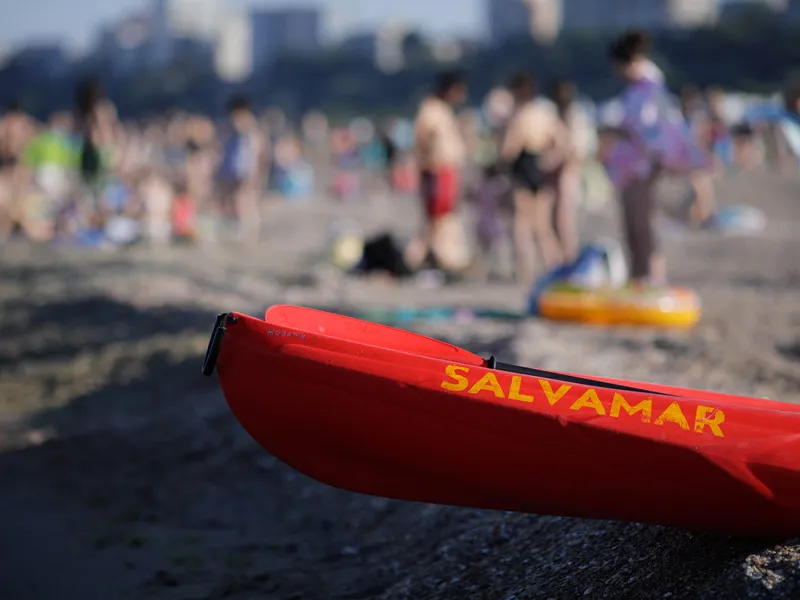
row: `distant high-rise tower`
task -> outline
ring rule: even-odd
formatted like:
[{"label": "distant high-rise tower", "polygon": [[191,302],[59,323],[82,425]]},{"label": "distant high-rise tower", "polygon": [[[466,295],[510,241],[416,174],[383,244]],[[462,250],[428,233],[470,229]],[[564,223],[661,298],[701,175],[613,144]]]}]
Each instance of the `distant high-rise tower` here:
[{"label": "distant high-rise tower", "polygon": [[270,67],[284,53],[305,53],[317,51],[321,48],[321,26],[322,16],[320,10],[314,7],[295,6],[290,8],[271,10],[256,10],[251,13],[252,31],[253,65],[255,69]]},{"label": "distant high-rise tower", "polygon": [[719,11],[719,3],[715,0],[668,0],[666,10],[666,19],[671,28],[688,28],[712,25],[717,22]]},{"label": "distant high-rise tower", "polygon": [[217,40],[224,18],[223,5],[221,0],[153,0],[153,7],[150,17],[150,31],[148,49],[152,63],[156,65],[169,62],[174,56],[177,39],[189,39],[211,43]]},{"label": "distant high-rise tower", "polygon": [[539,42],[544,43],[548,43],[552,42],[557,38],[561,28],[562,16],[562,0],[525,0],[529,11],[529,30],[533,38]]},{"label": "distant high-rise tower", "polygon": [[558,35],[561,25],[561,10],[562,0],[488,0],[487,8],[490,39],[492,45],[499,45],[512,38],[524,36],[529,36],[538,41],[544,43],[552,42]]},{"label": "distant high-rise tower", "polygon": [[252,25],[249,13],[243,11],[227,13],[222,19],[219,36],[215,51],[215,66],[217,74],[224,80],[232,82],[241,81],[252,75],[253,65],[252,40]]},{"label": "distant high-rise tower", "polygon": [[530,34],[531,9],[523,0],[488,0],[487,7],[490,41],[492,45],[499,45],[510,39]]},{"label": "distant high-rise tower", "polygon": [[789,0],[786,7],[785,11],[785,15],[787,22],[793,25],[800,24],[800,0]]},{"label": "distant high-rise tower", "polygon": [[216,37],[220,27],[224,6],[222,0],[155,0],[155,20],[174,37],[190,37],[210,39]]}]

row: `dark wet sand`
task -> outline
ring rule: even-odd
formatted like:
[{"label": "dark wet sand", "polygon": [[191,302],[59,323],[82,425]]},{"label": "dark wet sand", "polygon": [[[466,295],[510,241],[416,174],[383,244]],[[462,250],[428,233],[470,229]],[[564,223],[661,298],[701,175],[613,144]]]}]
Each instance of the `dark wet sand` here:
[{"label": "dark wet sand", "polygon": [[[270,215],[270,240],[260,249],[243,254],[231,249],[152,251],[100,254],[16,244],[3,250],[0,260],[0,553],[0,599],[222,598],[327,599],[576,598],[800,598],[800,543],[794,540],[752,541],[692,534],[659,527],[508,514],[389,501],[331,489],[286,468],[253,443],[230,414],[214,380],[200,377],[199,368],[215,313],[227,309],[258,314],[273,303],[330,304],[452,303],[518,309],[524,298],[514,287],[470,284],[436,293],[372,282],[347,282],[330,270],[316,265],[333,209],[281,205]],[[698,233],[664,239],[675,282],[692,286],[702,294],[707,313],[692,333],[592,329],[536,321],[417,325],[416,329],[501,359],[550,368],[664,382],[800,402],[800,240],[800,181],[752,175],[725,181],[720,194],[725,201],[759,203],[771,217],[770,228],[759,238],[730,238]],[[363,214],[374,227],[399,220],[406,231],[413,229],[413,212],[396,205],[343,210]],[[592,217],[592,232],[610,231],[607,218]]]}]

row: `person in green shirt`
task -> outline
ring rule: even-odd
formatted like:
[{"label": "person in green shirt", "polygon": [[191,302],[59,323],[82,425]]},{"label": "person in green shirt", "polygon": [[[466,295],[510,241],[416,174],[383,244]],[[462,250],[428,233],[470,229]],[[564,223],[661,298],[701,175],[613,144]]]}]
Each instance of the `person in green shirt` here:
[{"label": "person in green shirt", "polygon": [[71,121],[68,113],[56,113],[50,119],[48,126],[39,133],[28,143],[23,156],[24,163],[33,171],[34,181],[41,192],[55,201],[64,199],[71,187],[78,161],[78,150],[70,137]]}]

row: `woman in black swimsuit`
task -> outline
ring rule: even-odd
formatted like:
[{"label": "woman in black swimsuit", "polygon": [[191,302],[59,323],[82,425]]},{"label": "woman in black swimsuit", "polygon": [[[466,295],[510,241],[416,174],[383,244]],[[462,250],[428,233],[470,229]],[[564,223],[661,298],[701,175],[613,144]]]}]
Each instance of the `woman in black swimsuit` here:
[{"label": "woman in black swimsuit", "polygon": [[527,74],[519,74],[511,81],[510,90],[514,97],[517,108],[507,127],[501,150],[501,158],[509,165],[514,191],[515,216],[514,221],[514,239],[517,279],[522,285],[530,286],[536,278],[536,246],[538,245],[545,271],[552,269],[563,263],[564,255],[554,229],[552,216],[555,196],[552,173],[561,163],[566,155],[567,136],[561,123],[548,107],[534,101],[536,90],[534,77]]}]

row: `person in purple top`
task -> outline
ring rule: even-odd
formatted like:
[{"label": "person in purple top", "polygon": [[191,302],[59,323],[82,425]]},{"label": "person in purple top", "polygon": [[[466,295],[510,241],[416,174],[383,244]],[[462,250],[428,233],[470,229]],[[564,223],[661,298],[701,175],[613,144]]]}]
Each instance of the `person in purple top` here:
[{"label": "person in purple top", "polygon": [[641,31],[628,31],[614,41],[609,50],[610,59],[627,84],[622,100],[622,117],[614,126],[614,141],[605,147],[600,156],[611,181],[619,193],[622,206],[624,231],[631,262],[631,285],[663,285],[666,281],[666,267],[664,259],[657,246],[654,230],[654,188],[659,177],[665,173],[678,173],[688,176],[709,169],[711,165],[709,156],[692,137],[679,107],[666,89],[662,72],[649,58],[649,37]]}]

